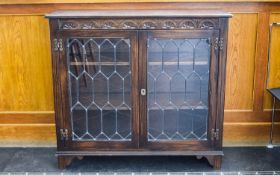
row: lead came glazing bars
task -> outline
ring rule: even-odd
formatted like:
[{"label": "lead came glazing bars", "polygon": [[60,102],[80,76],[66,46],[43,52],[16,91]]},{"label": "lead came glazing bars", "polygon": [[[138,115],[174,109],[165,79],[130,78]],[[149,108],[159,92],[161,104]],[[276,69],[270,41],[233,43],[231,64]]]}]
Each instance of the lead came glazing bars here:
[{"label": "lead came glazing bars", "polygon": [[149,38],[147,47],[148,51],[147,56],[148,72],[147,76],[148,96],[148,109],[147,113],[148,119],[148,141],[181,140],[207,140],[208,110],[208,94],[209,72],[210,48],[210,38],[188,39],[175,39],[153,38]]},{"label": "lead came glazing bars", "polygon": [[72,139],[76,141],[131,141],[131,106],[130,97],[131,89],[130,43],[129,39],[119,38],[70,38],[67,40],[68,58],[68,68],[69,88],[71,113]]}]

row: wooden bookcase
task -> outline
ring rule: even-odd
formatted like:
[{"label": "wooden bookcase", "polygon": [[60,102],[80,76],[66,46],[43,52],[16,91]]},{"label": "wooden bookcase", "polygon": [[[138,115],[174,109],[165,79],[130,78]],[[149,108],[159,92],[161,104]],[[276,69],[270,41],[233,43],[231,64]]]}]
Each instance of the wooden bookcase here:
[{"label": "wooden bookcase", "polygon": [[57,152],[59,168],[64,168],[76,157],[102,155],[195,155],[199,158],[206,157],[211,165],[218,169],[221,165],[223,124],[227,31],[228,19],[231,15],[222,11],[210,10],[164,10],[139,10],[135,11],[123,10],[116,11],[59,11],[48,14],[51,32],[56,125],[57,135]]}]

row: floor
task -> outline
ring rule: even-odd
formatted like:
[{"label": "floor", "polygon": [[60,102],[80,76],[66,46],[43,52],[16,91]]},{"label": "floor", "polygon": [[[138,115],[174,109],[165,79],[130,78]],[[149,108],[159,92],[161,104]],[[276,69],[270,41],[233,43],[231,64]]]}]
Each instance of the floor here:
[{"label": "floor", "polygon": [[[215,171],[209,165],[206,159],[198,160],[194,157],[177,157],[173,156],[157,157],[86,157],[82,160],[75,160],[66,170],[61,170],[57,169],[57,163],[55,155],[55,148],[0,148],[0,172],[65,172],[63,173],[72,172],[118,172],[117,175],[121,172],[211,172]],[[224,148],[224,155],[221,171],[226,172],[253,171],[280,171],[280,147],[276,147],[272,149],[268,149],[264,147],[245,148],[241,147],[237,148]]]}]

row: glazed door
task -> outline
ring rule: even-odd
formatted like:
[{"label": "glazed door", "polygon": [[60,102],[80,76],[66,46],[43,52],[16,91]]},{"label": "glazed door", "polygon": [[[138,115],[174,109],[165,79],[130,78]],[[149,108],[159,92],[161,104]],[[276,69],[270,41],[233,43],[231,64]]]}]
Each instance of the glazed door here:
[{"label": "glazed door", "polygon": [[68,140],[64,140],[64,148],[68,149],[78,148],[83,150],[87,149],[115,149],[120,150],[124,148],[133,148],[138,146],[138,127],[139,123],[138,110],[138,90],[137,92],[138,82],[137,51],[138,46],[137,39],[137,32],[129,31],[124,32],[120,31],[108,32],[110,31],[64,31],[59,34],[62,39],[63,50],[60,55],[60,61],[59,66],[62,97],[62,117],[64,117],[62,127],[68,129]]},{"label": "glazed door", "polygon": [[142,32],[139,38],[141,38],[140,45],[140,60],[141,70],[140,79],[141,95],[140,99],[141,123],[141,137],[140,146],[148,149],[165,150],[189,150],[193,151],[208,150],[214,147],[214,139],[211,138],[211,130],[215,128],[216,114],[216,101],[217,91],[216,93],[217,80],[216,76],[218,71],[218,56],[214,46],[215,38],[219,37],[218,31],[207,31],[154,31]]}]

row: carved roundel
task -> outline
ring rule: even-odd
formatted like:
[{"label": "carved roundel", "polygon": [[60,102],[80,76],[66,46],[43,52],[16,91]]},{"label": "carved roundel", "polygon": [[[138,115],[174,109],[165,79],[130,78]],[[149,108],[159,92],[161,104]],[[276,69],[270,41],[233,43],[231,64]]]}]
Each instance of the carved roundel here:
[{"label": "carved roundel", "polygon": [[204,29],[214,29],[215,27],[215,23],[213,21],[207,20],[202,20],[201,22],[200,20],[199,27],[197,28]]},{"label": "carved roundel", "polygon": [[101,26],[102,29],[114,29],[118,28],[118,27],[117,23],[111,20],[109,21],[105,21]]},{"label": "carved roundel", "polygon": [[175,22],[168,20],[170,21],[164,21],[162,27],[162,29],[173,29],[177,28],[177,26]]},{"label": "carved roundel", "polygon": [[150,21],[143,21],[141,25],[141,28],[146,29],[156,29],[157,27],[157,26],[156,22]]},{"label": "carved roundel", "polygon": [[196,25],[194,21],[192,20],[186,20],[184,21],[179,24],[179,28],[184,29],[195,29],[196,27]]},{"label": "carved roundel", "polygon": [[63,22],[62,28],[65,29],[73,29],[78,28],[78,24],[74,22],[65,22],[64,24]]},{"label": "carved roundel", "polygon": [[94,22],[88,22],[90,23],[85,23],[81,24],[80,28],[83,29],[98,29],[99,28],[97,24]]},{"label": "carved roundel", "polygon": [[123,29],[137,29],[138,27],[137,23],[133,22],[135,21],[130,20],[128,21],[121,22],[123,23],[121,25]]}]

